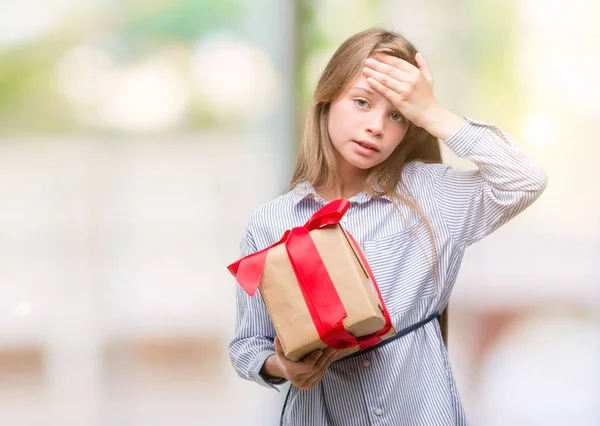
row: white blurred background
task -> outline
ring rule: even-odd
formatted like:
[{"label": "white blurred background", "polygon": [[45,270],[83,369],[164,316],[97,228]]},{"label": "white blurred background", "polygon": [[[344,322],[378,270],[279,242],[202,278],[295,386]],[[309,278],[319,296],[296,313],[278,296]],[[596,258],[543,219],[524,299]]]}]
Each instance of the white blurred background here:
[{"label": "white blurred background", "polygon": [[[463,2],[368,0],[168,0],[119,2],[115,0],[0,0],[0,423],[14,426],[53,425],[276,425],[284,395],[238,379],[229,363],[226,346],[233,335],[235,282],[224,267],[239,257],[238,244],[252,210],[282,192],[288,184],[305,111],[321,69],[340,43],[354,33],[378,24],[405,34],[423,52],[433,71],[437,100],[458,113],[494,123],[513,136],[549,173],[549,186],[542,198],[522,215],[468,251],[450,306],[450,356],[468,417],[472,425],[600,425],[600,233],[599,146],[600,4],[591,0],[550,3],[539,0]],[[463,169],[473,166],[445,151],[445,160]]]}]

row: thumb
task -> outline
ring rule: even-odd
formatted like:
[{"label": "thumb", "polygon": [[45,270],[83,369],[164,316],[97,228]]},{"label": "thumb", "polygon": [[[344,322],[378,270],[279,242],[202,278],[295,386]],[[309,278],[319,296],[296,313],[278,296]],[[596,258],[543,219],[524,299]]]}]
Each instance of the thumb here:
[{"label": "thumb", "polygon": [[274,339],[274,341],[275,349],[276,353],[283,355],[283,350],[279,337],[276,335]]},{"label": "thumb", "polygon": [[421,71],[430,83],[433,84],[433,77],[428,64],[423,55],[421,52],[417,52],[416,56],[415,54],[415,59]]}]

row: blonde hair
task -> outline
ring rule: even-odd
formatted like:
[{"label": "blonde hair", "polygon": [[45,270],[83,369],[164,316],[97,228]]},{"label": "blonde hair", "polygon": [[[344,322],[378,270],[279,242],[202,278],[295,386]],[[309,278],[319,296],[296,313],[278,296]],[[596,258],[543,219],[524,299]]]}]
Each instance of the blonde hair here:
[{"label": "blonde hair", "polygon": [[[345,41],[333,55],[319,79],[307,117],[294,172],[290,185],[290,190],[302,181],[307,181],[317,188],[328,188],[338,180],[335,150],[329,137],[328,128],[328,116],[331,103],[341,97],[352,82],[359,76],[367,58],[381,52],[400,58],[418,67],[414,56],[418,52],[413,44],[400,34],[382,29],[374,28],[356,34]],[[407,131],[401,142],[393,152],[385,161],[369,170],[364,182],[366,192],[376,199],[385,195],[391,199],[402,217],[408,224],[422,251],[424,251],[413,228],[396,203],[406,205],[420,216],[428,229],[433,252],[432,271],[436,282],[437,260],[437,252],[433,230],[430,223],[412,195],[406,189],[406,194],[401,194],[398,190],[401,183],[402,170],[409,161],[421,161],[427,163],[440,163],[442,159],[438,139],[410,122]],[[438,292],[436,284],[436,297]]]}]

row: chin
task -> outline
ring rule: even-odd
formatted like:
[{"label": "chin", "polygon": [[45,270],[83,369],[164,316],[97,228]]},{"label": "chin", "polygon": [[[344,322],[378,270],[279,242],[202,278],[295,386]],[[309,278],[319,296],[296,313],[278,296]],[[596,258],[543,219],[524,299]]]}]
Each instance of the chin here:
[{"label": "chin", "polygon": [[368,163],[352,164],[356,167],[362,170],[367,170],[372,168],[378,165],[380,163],[374,163],[370,162]]},{"label": "chin", "polygon": [[346,160],[349,164],[359,169],[363,170],[367,170],[372,168],[376,166],[382,162],[374,159],[358,158],[352,158]]}]

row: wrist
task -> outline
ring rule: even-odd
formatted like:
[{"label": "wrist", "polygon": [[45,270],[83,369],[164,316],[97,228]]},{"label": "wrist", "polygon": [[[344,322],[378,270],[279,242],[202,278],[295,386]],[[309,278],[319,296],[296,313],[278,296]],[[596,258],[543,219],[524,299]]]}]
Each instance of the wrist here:
[{"label": "wrist", "polygon": [[429,106],[423,113],[419,123],[415,123],[426,130],[431,127],[440,120],[440,119],[444,114],[444,108],[435,101],[429,105]]},{"label": "wrist", "polygon": [[442,106],[435,101],[423,114],[422,121],[419,126],[435,137],[442,140],[446,140],[452,136],[464,123],[466,119],[456,114]]},{"label": "wrist", "polygon": [[265,361],[261,369],[260,373],[262,376],[266,376],[274,378],[280,378],[288,380],[285,370],[278,357],[277,354],[271,354]]}]

